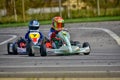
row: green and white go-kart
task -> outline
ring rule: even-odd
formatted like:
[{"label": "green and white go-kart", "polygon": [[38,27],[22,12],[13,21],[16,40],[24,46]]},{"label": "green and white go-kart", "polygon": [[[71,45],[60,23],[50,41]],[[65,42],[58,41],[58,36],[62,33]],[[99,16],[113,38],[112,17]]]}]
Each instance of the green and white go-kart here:
[{"label": "green and white go-kart", "polygon": [[68,31],[64,30],[63,30],[61,31],[57,34],[58,39],[59,37],[60,39],[58,42],[57,40],[52,42],[53,43],[50,42],[52,46],[52,48],[46,47],[45,51],[46,50],[44,53],[41,53],[45,55],[43,56],[46,56],[50,54],[50,53],[58,55],[56,54],[66,54],[64,55],[69,54],[76,54],[83,53],[85,55],[89,55],[91,50],[90,46],[88,42],[85,42],[82,44],[81,45],[79,41],[71,41],[70,39],[70,35]]}]

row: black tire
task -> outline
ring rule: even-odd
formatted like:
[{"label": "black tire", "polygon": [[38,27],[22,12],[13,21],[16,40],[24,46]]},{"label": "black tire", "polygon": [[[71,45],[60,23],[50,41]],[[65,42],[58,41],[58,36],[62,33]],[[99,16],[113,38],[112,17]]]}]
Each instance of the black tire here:
[{"label": "black tire", "polygon": [[45,44],[41,44],[40,51],[41,56],[47,56],[46,48]]},{"label": "black tire", "polygon": [[70,40],[71,45],[74,45],[74,41],[72,40]]},{"label": "black tire", "polygon": [[71,45],[78,46],[76,45],[81,43],[78,41],[71,41],[73,40],[70,41]]},{"label": "black tire", "polygon": [[29,57],[30,56],[34,56],[34,54],[32,52],[32,47],[31,43],[27,43],[26,51]]},{"label": "black tire", "polygon": [[76,46],[78,46],[80,49],[81,46],[79,41],[72,41],[71,39],[70,43],[71,41],[71,45]]},{"label": "black tire", "polygon": [[[82,47],[85,48],[86,47],[90,47],[90,44],[88,42],[84,42]],[[91,53],[89,52],[85,53],[82,53],[85,55],[89,55]]]},{"label": "black tire", "polygon": [[81,43],[78,41],[74,41],[75,46],[76,45]]},{"label": "black tire", "polygon": [[10,42],[7,44],[7,50],[8,54],[13,54],[13,52],[10,52],[10,45],[14,43]]},{"label": "black tire", "polygon": [[80,42],[78,41],[74,41],[74,45],[79,47],[80,49],[81,47]]},{"label": "black tire", "polygon": [[13,54],[16,55],[18,54],[17,49],[18,46],[16,42],[14,45],[13,43]]}]

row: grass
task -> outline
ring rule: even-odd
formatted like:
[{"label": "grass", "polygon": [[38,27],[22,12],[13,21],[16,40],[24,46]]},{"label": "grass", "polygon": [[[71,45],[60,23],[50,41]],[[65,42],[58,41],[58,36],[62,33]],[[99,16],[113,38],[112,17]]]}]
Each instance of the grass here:
[{"label": "grass", "polygon": [[106,21],[120,21],[120,16],[116,16],[112,17],[97,17],[85,18],[73,19],[68,19],[64,22],[71,23],[84,22],[93,22]]},{"label": "grass", "polygon": [[[110,17],[108,16],[106,17],[97,17],[85,18],[81,18],[69,19],[65,19],[65,23],[74,23],[87,22],[93,22],[106,21],[120,21],[120,16],[114,16]],[[26,23],[11,23],[5,24],[7,23],[3,24],[0,24],[0,28],[13,27],[18,27],[22,26],[20,27],[24,26],[28,26],[28,22],[24,22]],[[51,20],[47,20],[43,21],[40,21],[41,26],[42,25],[51,24]]]}]

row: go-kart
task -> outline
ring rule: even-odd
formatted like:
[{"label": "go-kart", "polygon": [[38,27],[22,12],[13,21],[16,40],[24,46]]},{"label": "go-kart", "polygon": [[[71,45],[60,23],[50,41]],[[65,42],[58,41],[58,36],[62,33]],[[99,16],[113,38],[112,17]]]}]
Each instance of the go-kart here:
[{"label": "go-kart", "polygon": [[8,54],[14,54],[12,55],[22,54],[26,54],[26,42],[24,38],[20,37],[21,38],[17,39],[18,40],[14,42],[10,42],[7,44],[7,48]]},{"label": "go-kart", "polygon": [[[27,41],[26,46],[26,51],[29,56],[41,56],[39,55],[44,56],[45,53],[46,55],[45,51],[46,51],[44,47],[45,47],[44,41],[44,37],[40,37],[44,34],[40,33],[38,32],[40,31],[36,31],[32,30],[34,31],[30,31],[29,35],[28,33],[29,37],[29,41]],[[44,53],[44,54],[43,55],[43,53]]]},{"label": "go-kart", "polygon": [[46,44],[46,51],[43,51],[46,53],[41,53],[45,55],[43,56],[47,56],[48,52],[50,52],[56,54],[76,54],[83,53],[85,55],[89,55],[90,53],[90,49],[91,51],[90,46],[88,42],[85,42],[82,44],[81,45],[79,41],[74,41],[70,40],[70,35],[68,31],[64,30],[63,30],[61,31],[57,34],[58,39],[59,38],[61,39],[59,40],[51,41],[47,41]]},{"label": "go-kart", "polygon": [[44,35],[38,31],[34,30],[30,30],[29,34],[28,35],[28,40],[26,40],[21,37],[20,36],[20,40],[19,38],[18,40],[14,42],[10,42],[7,44],[7,48],[8,54],[15,54],[13,55],[22,54],[26,54],[30,56],[40,56],[38,55],[44,56],[44,54],[42,54],[44,51],[43,47],[44,48],[43,40],[45,40],[42,38],[45,38],[40,36]]}]

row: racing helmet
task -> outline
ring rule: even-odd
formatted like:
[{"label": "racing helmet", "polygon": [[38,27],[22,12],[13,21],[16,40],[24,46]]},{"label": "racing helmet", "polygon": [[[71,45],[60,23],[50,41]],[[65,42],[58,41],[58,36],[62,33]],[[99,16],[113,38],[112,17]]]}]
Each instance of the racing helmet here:
[{"label": "racing helmet", "polygon": [[29,23],[29,30],[38,30],[40,26],[40,23],[36,20],[31,20]]},{"label": "racing helmet", "polygon": [[58,16],[59,17],[54,17],[52,21],[52,26],[56,31],[60,31],[64,29],[64,19],[62,17]]}]

